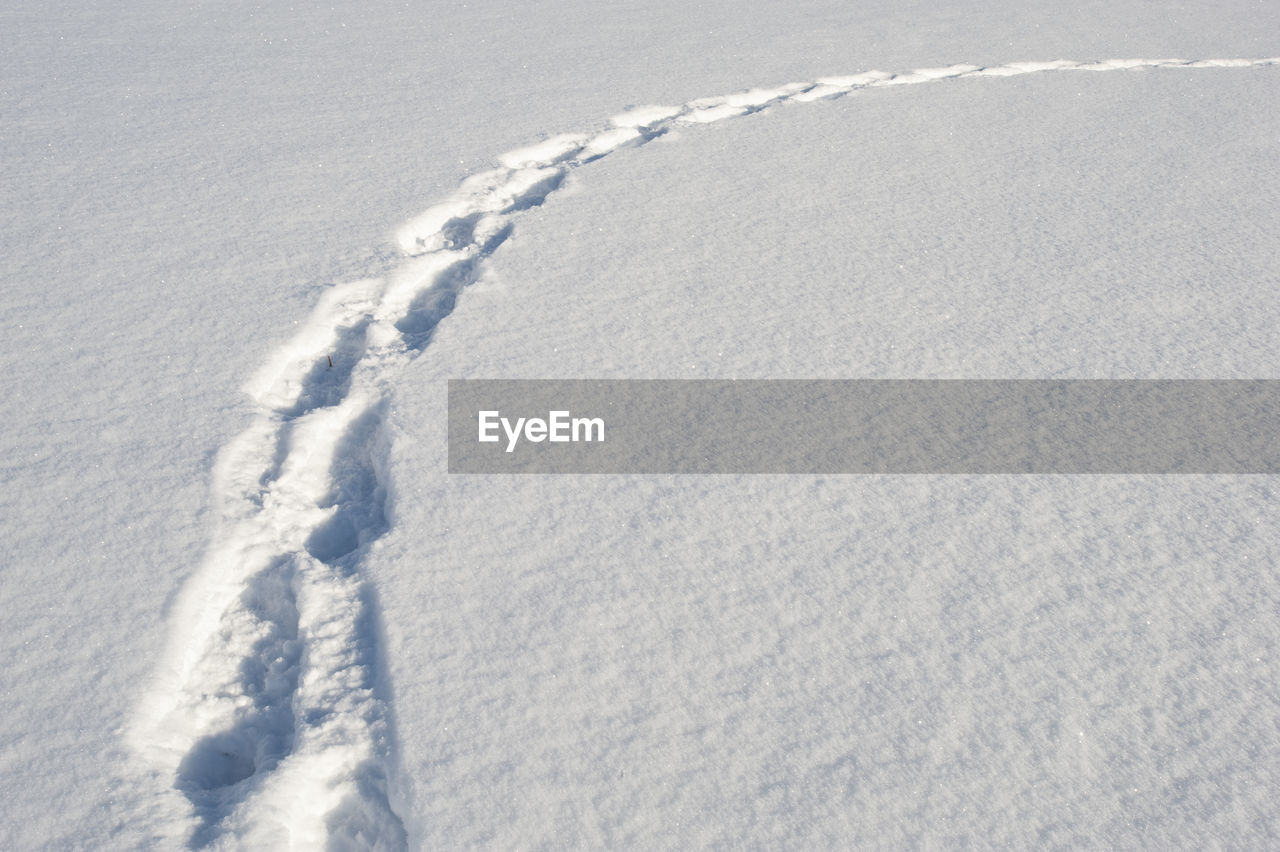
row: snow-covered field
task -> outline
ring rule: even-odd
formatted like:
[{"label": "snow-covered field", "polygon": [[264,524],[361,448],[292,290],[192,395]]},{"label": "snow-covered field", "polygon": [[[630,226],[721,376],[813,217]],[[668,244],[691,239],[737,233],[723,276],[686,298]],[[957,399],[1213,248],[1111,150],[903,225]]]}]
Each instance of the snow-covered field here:
[{"label": "snow-covered field", "polygon": [[15,3],[0,10],[5,370],[0,603],[0,784],[3,848],[334,848],[1050,845],[1267,848],[1280,842],[1280,591],[1276,487],[1268,476],[470,477],[444,473],[447,378],[1279,378],[1280,10],[1266,4],[1089,4],[1063,9],[973,4],[552,4],[421,6],[375,2],[350,12],[272,4],[88,7]]}]

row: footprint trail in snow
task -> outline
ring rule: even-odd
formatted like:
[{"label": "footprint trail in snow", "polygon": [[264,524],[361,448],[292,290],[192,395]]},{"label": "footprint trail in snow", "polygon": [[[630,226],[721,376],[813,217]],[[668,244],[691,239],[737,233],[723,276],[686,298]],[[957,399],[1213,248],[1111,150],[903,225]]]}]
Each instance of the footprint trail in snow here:
[{"label": "footprint trail in snow", "polygon": [[198,823],[189,841],[193,847],[251,844],[265,848],[405,848],[408,838],[391,805],[391,740],[387,704],[376,685],[378,631],[372,593],[359,574],[364,550],[394,523],[387,491],[388,444],[383,427],[387,399],[401,370],[423,351],[481,264],[507,237],[521,212],[544,202],[573,170],[621,148],[643,145],[678,124],[697,125],[749,114],[782,103],[806,103],[874,88],[970,77],[1004,77],[1046,71],[1102,71],[1148,68],[1191,69],[1280,65],[1276,59],[1050,61],[987,67],[959,65],[894,74],[872,71],[694,100],[674,107],[645,106],[625,111],[597,132],[557,136],[498,157],[498,167],[468,178],[451,197],[406,223],[395,236],[404,259],[386,276],[331,287],[296,336],[274,354],[245,387],[259,408],[251,427],[221,451],[214,469],[214,489],[220,520],[218,532],[174,609],[166,651],[129,735],[151,769],[166,774],[191,803]]}]

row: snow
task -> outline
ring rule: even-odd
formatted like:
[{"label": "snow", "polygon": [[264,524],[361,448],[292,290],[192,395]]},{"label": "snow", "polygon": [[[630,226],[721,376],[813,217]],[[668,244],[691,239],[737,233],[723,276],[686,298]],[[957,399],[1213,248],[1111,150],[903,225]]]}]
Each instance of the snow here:
[{"label": "snow", "polygon": [[409,832],[421,846],[560,843],[589,846],[1080,845],[1175,847],[1263,844],[1275,834],[1275,629],[1276,495],[1268,477],[429,477],[444,466],[444,379],[466,377],[1273,377],[1277,371],[1272,233],[1280,214],[1270,187],[1268,126],[1236,117],[1261,114],[1275,89],[1267,78],[1204,79],[1175,68],[1109,75],[1050,74],[894,88],[790,106],[624,151],[574,172],[559,192],[521,221],[396,392],[391,477],[400,519],[368,561],[382,598],[409,805]]},{"label": "snow", "polygon": [[446,477],[440,460],[444,378],[483,375],[1037,375],[1269,376],[1274,370],[1274,103],[1276,11],[1250,3],[1187,4],[1154,20],[1141,4],[1089,4],[1065,12],[972,4],[779,7],[472,3],[430,10],[376,1],[355,13],[283,4],[101,7],[14,3],[0,11],[5,341],[0,640],[8,663],[0,682],[0,844],[7,848],[238,845],[262,848],[464,845],[948,840],[1265,845],[1275,840],[1274,496],[1266,478],[980,480],[887,478],[481,480]]}]

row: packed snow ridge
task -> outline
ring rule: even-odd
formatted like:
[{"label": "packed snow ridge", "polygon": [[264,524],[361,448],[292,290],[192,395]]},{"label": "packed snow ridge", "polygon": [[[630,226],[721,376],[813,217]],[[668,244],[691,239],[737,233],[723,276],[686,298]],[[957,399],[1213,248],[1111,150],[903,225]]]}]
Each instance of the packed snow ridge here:
[{"label": "packed snow ridge", "polygon": [[627,110],[593,133],[562,135],[498,156],[498,167],[466,179],[453,195],[402,226],[395,237],[406,258],[385,277],[332,286],[296,335],[261,367],[245,388],[259,407],[252,425],[220,453],[213,474],[220,525],[202,563],[171,612],[169,644],[129,735],[150,769],[167,775],[192,804],[191,847],[251,844],[264,848],[405,848],[408,838],[395,812],[388,707],[375,676],[379,648],[376,603],[358,568],[369,546],[395,522],[386,473],[389,446],[382,426],[386,402],[399,372],[422,353],[464,287],[478,277],[478,265],[504,241],[521,211],[539,205],[562,185],[569,172],[623,147],[643,145],[678,124],[698,125],[753,113],[781,103],[807,103],[874,88],[970,77],[1004,77],[1047,71],[1104,71],[1143,68],[1245,68],[1280,64],[1276,59],[1163,59],[1027,62],[991,67],[956,65],[893,74],[874,71],[698,99],[677,107],[643,106]]}]

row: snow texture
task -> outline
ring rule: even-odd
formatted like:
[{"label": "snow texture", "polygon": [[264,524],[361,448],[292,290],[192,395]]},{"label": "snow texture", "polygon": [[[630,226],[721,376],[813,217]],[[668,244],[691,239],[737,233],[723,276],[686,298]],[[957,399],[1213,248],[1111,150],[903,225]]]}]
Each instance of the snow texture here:
[{"label": "snow texture", "polygon": [[[163,773],[173,773],[203,820],[195,840],[224,835],[269,846],[285,838],[324,840],[326,821],[341,813],[345,828],[372,845],[399,846],[405,832],[388,799],[389,756],[385,701],[372,688],[377,639],[363,604],[370,591],[359,573],[360,556],[390,525],[383,421],[389,396],[406,367],[424,350],[484,261],[510,236],[517,215],[546,201],[572,171],[615,150],[661,137],[677,124],[704,124],[760,111],[821,88],[830,99],[864,88],[899,86],[970,77],[1005,77],[1051,71],[1256,67],[1280,64],[1280,60],[1161,60],[1023,63],[991,68],[960,65],[894,74],[878,72],[694,100],[680,107],[625,113],[597,134],[563,135],[498,156],[502,166],[467,179],[453,196],[401,227],[396,241],[410,258],[382,279],[345,284],[329,292],[303,327],[260,371],[247,389],[262,408],[254,424],[221,455],[214,476],[224,518],[204,563],[175,608],[169,649],[132,735],[137,746]],[[637,135],[618,137],[617,129],[638,129]]]},{"label": "snow texture", "polygon": [[[863,265],[879,217],[895,217],[894,176],[935,160],[910,120],[942,108],[922,93],[965,90],[989,106],[1035,80],[1127,78],[1146,95],[1158,76],[1206,79],[1186,105],[1137,98],[1136,114],[1189,111],[1225,155],[1230,199],[1193,178],[1181,190],[1219,242],[1210,256],[1177,242],[1177,263],[1219,263],[1223,296],[1202,349],[1170,330],[1215,304],[1180,281],[1171,298],[1066,288],[1060,301],[1129,357],[1111,363],[1118,376],[1174,365],[1207,375],[1272,372],[1274,304],[1258,288],[1258,255],[1274,247],[1273,122],[1275,59],[1195,59],[1274,54],[1275,12],[1251,3],[1191,5],[1154,23],[1139,4],[1087,3],[1066,14],[986,5],[742,8],[723,2],[601,9],[569,0],[527,11],[483,2],[432,10],[376,0],[360,13],[288,5],[88,7],[17,2],[0,11],[3,317],[10,362],[0,392],[8,432],[0,449],[0,639],[8,664],[0,678],[0,846],[7,848],[416,848],[508,845],[1043,844],[1271,846],[1277,840],[1275,498],[1267,478],[1003,482],[797,479],[483,482],[445,478],[439,460],[440,391],[445,374],[819,374],[817,351],[858,331],[899,330],[900,360],[863,359],[869,373],[944,373],[961,339],[938,312],[948,281],[894,291],[858,325],[806,262],[748,270],[720,262],[741,233],[767,258],[791,224],[817,232],[840,221],[846,262]],[[772,209],[810,149],[877,166],[854,195],[823,199],[823,176],[806,177],[813,209]],[[631,288],[514,287],[531,270],[568,272],[606,228]],[[1042,273],[1127,216],[1120,253],[1178,220],[1170,206],[1132,208],[1044,253],[1025,241]],[[878,154],[799,129],[865,97],[869,117],[846,120]],[[953,235],[986,249],[1006,230],[955,215],[918,236],[933,251]],[[687,183],[723,189],[740,232],[677,192]],[[1025,118],[1097,95],[1083,81],[1077,90],[1033,89]],[[998,174],[1009,180],[1064,138],[1000,151]],[[991,365],[1017,363],[1016,335],[977,322]],[[798,121],[791,143],[750,143],[748,127]],[[940,198],[908,193],[900,202],[922,217],[953,212]],[[1082,358],[1024,363],[1036,375],[1096,369]],[[783,316],[817,316],[792,342],[768,336]],[[1064,55],[1188,56],[1192,58],[1011,62]],[[1030,210],[1062,194],[1018,182]],[[575,216],[596,197],[596,219],[546,219],[559,202]],[[727,330],[741,346],[717,362],[715,338]],[[1152,350],[1133,333],[1154,304]],[[693,354],[661,348],[670,335],[693,335]],[[1071,332],[1027,323],[1040,346]],[[996,108],[989,139],[1011,128]]]}]

